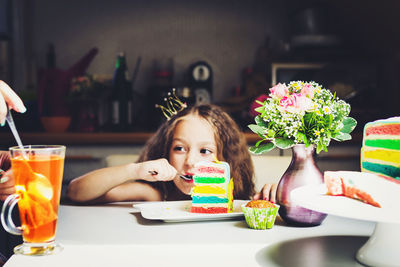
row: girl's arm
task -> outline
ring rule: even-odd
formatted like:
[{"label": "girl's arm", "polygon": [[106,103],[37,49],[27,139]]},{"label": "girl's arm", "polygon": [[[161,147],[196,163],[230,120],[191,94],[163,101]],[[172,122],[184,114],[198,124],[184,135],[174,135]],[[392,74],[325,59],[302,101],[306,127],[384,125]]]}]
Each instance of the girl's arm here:
[{"label": "girl's arm", "polygon": [[[176,169],[167,162],[166,158],[149,161],[99,169],[88,173],[71,181],[68,187],[67,194],[71,200],[79,202],[89,202],[87,201],[102,202],[122,201],[131,200],[157,200],[157,190],[149,185],[134,181],[138,180],[155,181],[166,181],[173,180],[177,174]],[[150,172],[156,173],[152,175]]]}]

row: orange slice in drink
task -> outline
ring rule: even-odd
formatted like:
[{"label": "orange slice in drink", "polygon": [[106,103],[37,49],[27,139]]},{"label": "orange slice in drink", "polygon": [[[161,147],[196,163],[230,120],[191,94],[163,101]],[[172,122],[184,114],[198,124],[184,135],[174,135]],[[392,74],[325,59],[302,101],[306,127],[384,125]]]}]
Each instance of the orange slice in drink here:
[{"label": "orange slice in drink", "polygon": [[40,196],[48,200],[51,200],[53,196],[53,189],[51,184],[48,178],[41,174],[37,173],[33,173],[34,176],[28,184],[28,192],[31,194],[39,197]]},{"label": "orange slice in drink", "polygon": [[17,192],[21,198],[19,202],[20,211],[22,211],[23,216],[22,221],[34,228],[37,228],[53,221],[57,219],[57,215],[52,204],[53,190],[50,180],[44,175],[34,172],[29,164],[29,162],[24,159],[22,159],[16,180],[19,181],[23,181],[24,177],[29,177],[26,183],[26,187],[22,185],[16,185]]}]

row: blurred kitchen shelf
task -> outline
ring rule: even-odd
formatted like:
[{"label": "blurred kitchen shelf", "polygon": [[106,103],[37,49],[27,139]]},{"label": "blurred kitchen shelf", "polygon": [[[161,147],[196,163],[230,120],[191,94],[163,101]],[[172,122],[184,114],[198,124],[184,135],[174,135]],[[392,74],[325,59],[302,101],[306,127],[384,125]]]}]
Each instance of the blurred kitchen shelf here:
[{"label": "blurred kitchen shelf", "polygon": [[[75,145],[119,145],[123,144],[132,145],[143,145],[155,133],[151,132],[143,132],[121,133],[68,133],[21,133],[21,138],[24,144],[52,144]],[[11,133],[0,133],[0,145],[8,147],[16,145],[14,138]],[[332,145],[361,145],[362,134],[356,133],[351,135],[354,137],[351,141],[341,142],[332,141]],[[253,133],[246,132],[244,134],[248,143],[253,144],[259,140],[259,137]]]},{"label": "blurred kitchen shelf", "polygon": [[[142,145],[151,137],[153,133],[148,132],[126,133],[68,133],[21,133],[21,138],[24,144],[52,144],[75,145],[106,145],[127,144]],[[0,133],[0,145],[15,145],[15,140],[11,133]]]}]

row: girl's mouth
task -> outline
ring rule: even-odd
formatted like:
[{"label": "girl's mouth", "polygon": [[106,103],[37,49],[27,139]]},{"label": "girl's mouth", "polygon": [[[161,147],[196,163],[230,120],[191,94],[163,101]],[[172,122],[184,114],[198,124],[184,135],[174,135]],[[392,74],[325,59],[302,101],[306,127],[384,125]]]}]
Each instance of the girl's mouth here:
[{"label": "girl's mouth", "polygon": [[189,183],[193,182],[193,174],[186,173],[185,175],[180,175],[180,179],[181,178],[187,182],[191,182]]}]

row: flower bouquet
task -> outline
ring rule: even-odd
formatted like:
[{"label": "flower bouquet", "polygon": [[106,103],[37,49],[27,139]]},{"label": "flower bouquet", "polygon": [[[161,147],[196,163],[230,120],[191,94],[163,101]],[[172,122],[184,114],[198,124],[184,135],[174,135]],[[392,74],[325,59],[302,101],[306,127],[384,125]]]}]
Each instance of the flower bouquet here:
[{"label": "flower bouquet", "polygon": [[323,150],[327,152],[327,147],[332,139],[339,141],[351,140],[350,134],[357,124],[356,120],[348,116],[350,112],[350,105],[339,99],[327,89],[315,82],[292,81],[288,85],[280,83],[271,88],[267,99],[263,102],[258,102],[261,106],[255,109],[260,114],[255,117],[256,124],[252,124],[248,126],[252,131],[258,134],[261,139],[249,150],[255,154],[261,154],[269,151],[276,147],[283,149],[291,148],[297,144],[303,144],[307,147],[311,145],[315,145],[318,153]]},{"label": "flower bouquet", "polygon": [[102,75],[95,75],[87,74],[85,75],[72,78],[70,86],[70,90],[67,99],[71,107],[74,125],[73,129],[82,132],[91,132],[95,131],[98,123],[98,114],[102,114],[104,107],[108,101],[108,97],[112,91],[111,80]]},{"label": "flower bouquet", "polygon": [[110,85],[107,84],[109,81],[100,76],[96,75],[91,75],[87,74],[87,75],[80,76],[72,78],[70,87],[69,98],[70,101],[95,101],[95,100],[106,96],[110,90]]}]

